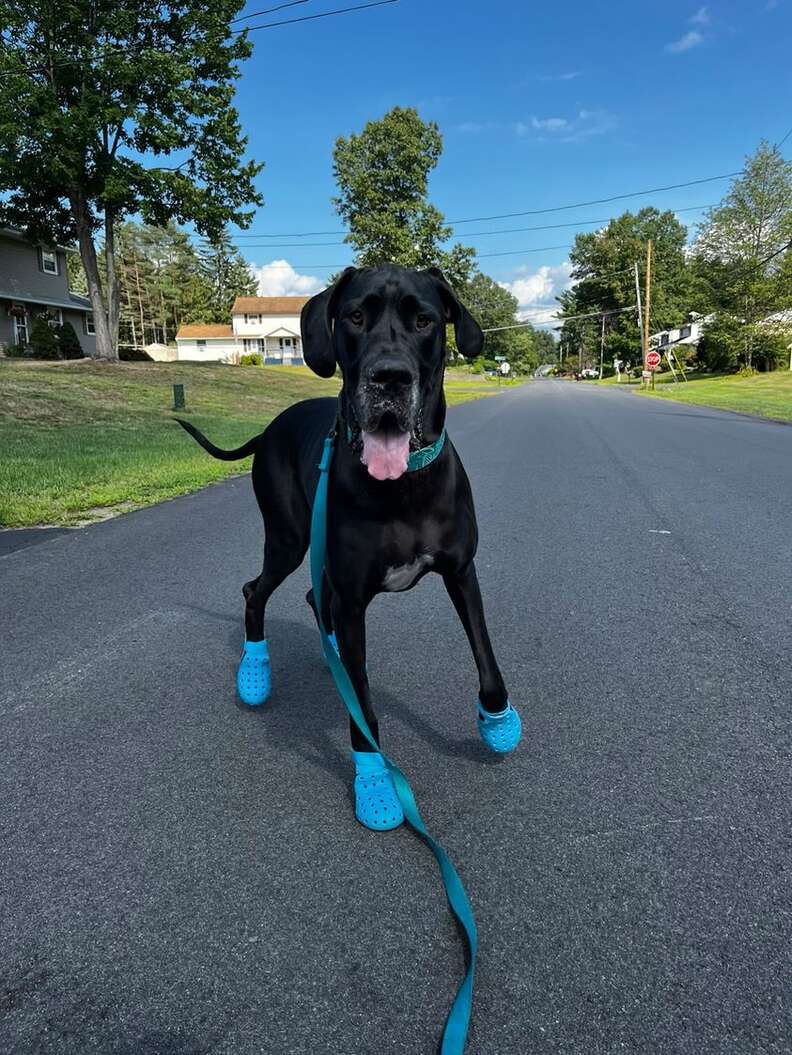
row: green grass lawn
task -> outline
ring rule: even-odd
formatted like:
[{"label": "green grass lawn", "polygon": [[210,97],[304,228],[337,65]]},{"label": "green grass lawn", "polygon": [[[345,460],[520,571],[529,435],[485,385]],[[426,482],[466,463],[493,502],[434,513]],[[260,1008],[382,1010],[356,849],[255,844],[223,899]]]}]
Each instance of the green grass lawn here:
[{"label": "green grass lawn", "polygon": [[635,390],[647,398],[657,398],[739,412],[766,418],[792,422],[792,371],[780,369],[769,373],[757,374],[753,376],[726,375],[717,377],[688,374],[688,382],[674,384],[670,374],[663,374],[657,377],[655,390],[641,390],[636,382]]},{"label": "green grass lawn", "polygon": [[[78,524],[187,493],[226,476],[247,471],[251,462],[223,463],[210,458],[172,421],[172,384],[185,384],[186,408],[182,413],[219,445],[233,448],[261,430],[279,411],[299,399],[338,393],[338,380],[320,380],[306,368],[283,367],[237,368],[215,365],[128,363],[111,365],[80,362],[55,364],[0,359],[0,526],[43,524]],[[450,405],[501,392],[497,384],[450,370],[445,390]]]}]

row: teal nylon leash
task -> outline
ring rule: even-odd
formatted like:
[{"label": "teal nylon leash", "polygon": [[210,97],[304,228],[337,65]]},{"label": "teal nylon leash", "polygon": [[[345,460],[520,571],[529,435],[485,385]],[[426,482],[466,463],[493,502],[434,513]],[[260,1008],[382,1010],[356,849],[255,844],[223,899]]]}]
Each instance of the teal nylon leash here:
[{"label": "teal nylon leash", "polygon": [[[382,753],[373,736],[360,706],[356,693],[344,666],[331,644],[319,617],[320,633],[323,652],[345,706],[356,725],[374,751],[380,752],[394,783],[407,823],[427,843],[438,863],[450,909],[459,922],[466,936],[469,955],[469,963],[448,1015],[442,1039],[441,1055],[463,1055],[467,1037],[472,1005],[477,943],[476,925],[466,892],[454,867],[443,849],[428,833],[406,777],[390,758]],[[325,439],[319,470],[320,474],[312,512],[310,548],[310,567],[315,606],[318,613],[322,611],[321,591],[326,552],[327,499],[330,463],[333,449],[333,436]],[[438,453],[445,438],[445,429],[439,442]]]}]

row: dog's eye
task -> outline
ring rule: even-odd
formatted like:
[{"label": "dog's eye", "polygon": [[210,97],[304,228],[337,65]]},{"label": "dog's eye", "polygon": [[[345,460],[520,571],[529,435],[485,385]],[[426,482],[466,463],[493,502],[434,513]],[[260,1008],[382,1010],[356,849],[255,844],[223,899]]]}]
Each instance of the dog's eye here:
[{"label": "dog's eye", "polygon": [[432,320],[428,315],[424,314],[418,314],[416,318],[416,327],[419,329],[424,329],[431,325]]},{"label": "dog's eye", "polygon": [[364,318],[363,312],[358,309],[350,313],[348,317],[353,324],[357,326],[362,325]]}]

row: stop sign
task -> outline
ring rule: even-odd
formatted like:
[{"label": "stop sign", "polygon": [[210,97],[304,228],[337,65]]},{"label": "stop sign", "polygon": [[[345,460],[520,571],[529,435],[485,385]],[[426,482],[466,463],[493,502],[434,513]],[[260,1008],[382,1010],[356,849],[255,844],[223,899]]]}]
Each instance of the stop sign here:
[{"label": "stop sign", "polygon": [[661,359],[661,354],[657,351],[650,351],[647,355],[646,364],[648,369],[654,371],[660,365]]}]

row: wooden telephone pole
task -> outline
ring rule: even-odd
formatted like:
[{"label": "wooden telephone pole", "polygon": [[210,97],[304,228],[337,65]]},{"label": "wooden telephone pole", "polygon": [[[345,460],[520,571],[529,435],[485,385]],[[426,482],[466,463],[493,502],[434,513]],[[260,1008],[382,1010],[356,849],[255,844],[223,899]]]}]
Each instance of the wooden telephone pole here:
[{"label": "wooden telephone pole", "polygon": [[[651,274],[652,254],[653,244],[650,238],[647,247],[645,306],[643,322],[644,329],[643,340],[643,370],[647,371],[647,358],[649,350],[649,341],[651,298]],[[652,373],[652,388],[654,388],[654,373]]]}]

